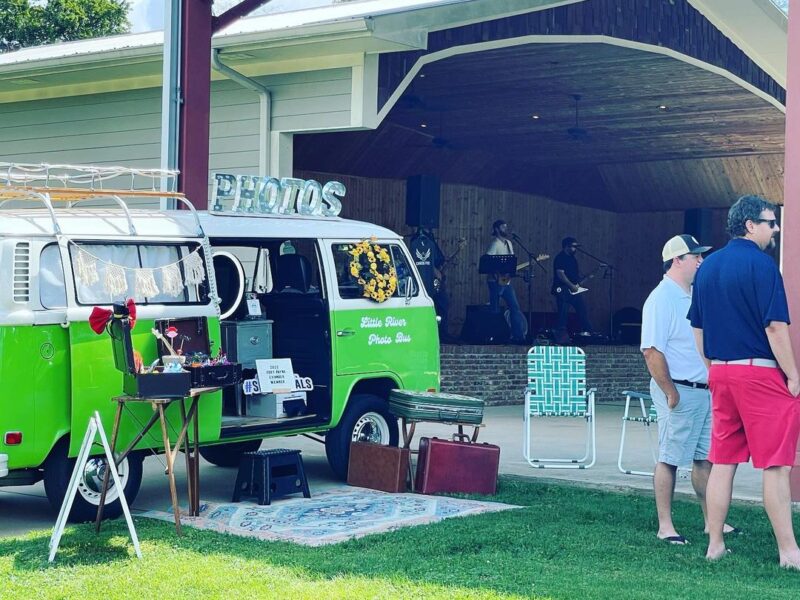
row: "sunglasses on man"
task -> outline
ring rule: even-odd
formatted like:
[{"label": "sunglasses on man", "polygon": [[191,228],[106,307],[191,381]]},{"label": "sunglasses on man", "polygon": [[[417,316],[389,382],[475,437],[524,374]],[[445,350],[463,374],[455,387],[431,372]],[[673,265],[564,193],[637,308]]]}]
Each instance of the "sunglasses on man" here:
[{"label": "sunglasses on man", "polygon": [[754,223],[767,223],[770,229],[775,229],[778,224],[776,219],[764,219],[758,218],[753,220]]}]

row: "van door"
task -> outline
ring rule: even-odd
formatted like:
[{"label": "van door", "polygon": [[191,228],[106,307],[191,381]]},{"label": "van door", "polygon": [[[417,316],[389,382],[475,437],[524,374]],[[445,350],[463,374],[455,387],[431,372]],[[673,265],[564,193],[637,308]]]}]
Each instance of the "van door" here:
[{"label": "van door", "polygon": [[439,364],[439,347],[437,325],[432,301],[421,287],[419,277],[403,243],[399,239],[370,241],[387,251],[398,276],[397,287],[389,298],[382,302],[364,297],[364,288],[351,273],[352,248],[362,240],[340,239],[323,241],[326,255],[330,263],[327,270],[333,309],[331,318],[335,372],[337,376],[368,374],[392,376],[400,386],[415,389],[425,389],[438,386]]}]

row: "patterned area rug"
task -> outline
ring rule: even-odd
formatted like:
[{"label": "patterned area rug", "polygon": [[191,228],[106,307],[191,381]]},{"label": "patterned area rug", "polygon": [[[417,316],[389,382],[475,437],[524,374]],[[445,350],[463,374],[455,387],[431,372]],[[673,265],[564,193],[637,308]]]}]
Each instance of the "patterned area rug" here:
[{"label": "patterned area rug", "polygon": [[[286,541],[311,546],[337,543],[371,534],[388,532],[403,527],[437,522],[446,518],[459,517],[518,508],[514,505],[407,493],[395,494],[354,487],[343,487],[326,490],[314,495],[309,499],[294,497],[275,500],[271,505],[260,506],[249,502],[231,503],[202,503],[199,517],[181,517],[182,525],[271,541]],[[168,509],[163,511],[154,510],[143,513],[145,517],[173,521],[172,510]]]}]

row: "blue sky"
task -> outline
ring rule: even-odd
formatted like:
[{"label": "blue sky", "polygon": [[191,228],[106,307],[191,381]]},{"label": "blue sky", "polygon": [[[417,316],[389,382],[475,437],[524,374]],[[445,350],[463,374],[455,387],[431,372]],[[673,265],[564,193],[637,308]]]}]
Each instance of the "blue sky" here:
[{"label": "blue sky", "polygon": [[129,15],[129,19],[131,23],[131,31],[134,33],[163,29],[163,10],[164,4],[163,0],[129,0],[130,8]]}]

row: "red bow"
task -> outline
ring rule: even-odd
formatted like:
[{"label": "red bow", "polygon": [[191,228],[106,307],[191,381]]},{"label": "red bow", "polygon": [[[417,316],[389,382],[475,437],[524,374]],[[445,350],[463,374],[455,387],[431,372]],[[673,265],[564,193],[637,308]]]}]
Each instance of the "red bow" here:
[{"label": "red bow", "polygon": [[89,325],[97,334],[101,334],[109,321],[113,318],[121,318],[128,317],[130,324],[130,328],[133,329],[135,325],[136,315],[136,307],[133,299],[128,299],[125,305],[113,305],[123,309],[116,315],[112,310],[99,307],[94,307],[89,317]]}]

